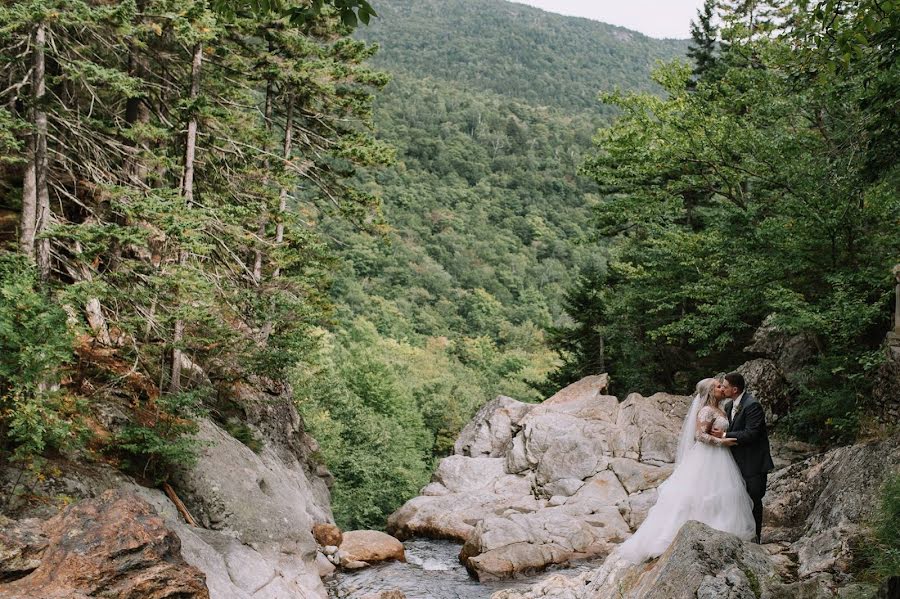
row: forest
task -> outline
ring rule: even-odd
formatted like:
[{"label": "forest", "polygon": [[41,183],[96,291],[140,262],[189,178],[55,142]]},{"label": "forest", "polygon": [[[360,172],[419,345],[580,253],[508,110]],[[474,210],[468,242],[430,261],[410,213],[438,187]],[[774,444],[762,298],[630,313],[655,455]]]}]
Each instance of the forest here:
[{"label": "forest", "polygon": [[[0,461],[22,470],[22,480],[47,475],[47,456],[63,454],[110,462],[154,485],[193,460],[197,419],[210,416],[253,449],[255,437],[223,390],[240,379],[263,378],[287,382],[334,478],[333,507],[340,526],[380,528],[388,514],[417,493],[475,410],[499,393],[533,403],[589,373],[610,372],[615,393],[688,392],[699,377],[736,367],[753,332],[768,316],[784,331],[813,339],[816,355],[791,381],[798,395],[778,431],[826,445],[849,442],[866,433],[869,402],[893,299],[891,268],[900,255],[898,3],[894,0],[707,2],[689,41],[656,40],[619,28],[501,2],[411,0],[286,2],[30,0],[0,4]],[[97,406],[109,400],[127,407],[128,424],[113,437],[96,433]]]}]

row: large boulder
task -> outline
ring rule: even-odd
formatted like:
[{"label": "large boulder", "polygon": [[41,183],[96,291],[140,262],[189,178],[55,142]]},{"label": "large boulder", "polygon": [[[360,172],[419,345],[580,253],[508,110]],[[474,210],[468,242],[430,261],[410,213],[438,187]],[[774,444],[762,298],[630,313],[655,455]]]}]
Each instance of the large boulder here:
[{"label": "large boulder", "polygon": [[364,562],[368,564],[394,560],[404,562],[406,561],[403,544],[397,539],[383,532],[372,530],[359,530],[345,532],[339,549],[346,553],[346,560],[351,561]]},{"label": "large boulder", "polygon": [[[181,541],[181,554],[186,562],[204,574],[211,599],[325,599],[327,594],[318,572],[316,542],[311,531],[313,524],[333,522],[328,487],[330,475],[314,460],[316,442],[305,433],[287,388],[257,380],[252,384],[235,384],[232,401],[244,409],[244,419],[260,443],[257,452],[225,432],[216,422],[202,418],[198,438],[203,443],[196,465],[172,478],[172,485],[200,526],[187,525],[171,500],[161,491],[140,486],[110,466],[86,460],[75,467],[69,463],[53,464],[62,474],[37,483],[35,492],[48,497],[96,498],[109,488],[133,492],[149,503]],[[29,509],[29,514],[46,520],[59,510],[49,501]],[[0,494],[11,487],[17,477],[13,469],[0,468]]]},{"label": "large boulder", "polygon": [[769,425],[773,424],[786,414],[790,408],[790,401],[792,392],[782,372],[772,360],[759,358],[744,363],[736,370],[744,376],[748,391],[758,400],[765,410],[766,419]]},{"label": "large boulder", "polygon": [[690,521],[683,526],[669,547],[656,561],[645,564],[633,565],[623,561],[613,552],[599,569],[574,577],[555,575],[526,590],[505,590],[492,594],[493,599],[779,599],[832,597],[826,581],[816,579],[803,582],[783,580],[764,547],[742,541],[733,535],[716,530],[698,522]]},{"label": "large boulder", "polygon": [[[95,597],[104,596],[125,599],[162,599],[167,598],[206,599],[210,597],[202,571],[184,562],[180,552],[181,546],[179,538],[149,504],[134,494],[108,491],[98,499],[89,499],[73,504],[42,525],[40,535],[33,529],[25,535],[18,534],[20,557],[26,560],[18,566],[17,578],[0,586],[0,599],[41,599]],[[6,572],[11,571],[7,561]]]},{"label": "large boulder", "polygon": [[35,570],[41,563],[41,558],[49,542],[47,535],[43,532],[43,521],[36,518],[31,518],[15,521],[0,515],[0,584],[8,583],[26,576]]},{"label": "large boulder", "polygon": [[679,432],[690,398],[661,394],[646,398],[634,393],[624,402],[604,394],[609,380],[605,375],[584,378],[536,406],[501,397],[483,407],[461,437],[457,454],[441,460],[430,485],[388,518],[388,531],[400,538],[419,536],[456,539],[464,542],[460,560],[481,580],[496,580],[538,570],[552,564],[605,555],[641,522],[655,497],[655,489],[671,472]]},{"label": "large boulder", "polygon": [[776,326],[774,316],[769,315],[754,333],[751,343],[743,351],[758,355],[772,360],[788,380],[792,380],[810,361],[816,352],[815,340],[808,335],[787,333]]},{"label": "large boulder", "polygon": [[770,475],[767,494],[764,500],[764,539],[785,544],[785,553],[796,556],[796,565],[801,578],[823,573],[840,583],[852,579],[852,565],[859,561],[858,548],[865,538],[866,527],[873,515],[882,481],[900,468],[900,437],[896,436],[887,439],[838,448],[783,468]]}]

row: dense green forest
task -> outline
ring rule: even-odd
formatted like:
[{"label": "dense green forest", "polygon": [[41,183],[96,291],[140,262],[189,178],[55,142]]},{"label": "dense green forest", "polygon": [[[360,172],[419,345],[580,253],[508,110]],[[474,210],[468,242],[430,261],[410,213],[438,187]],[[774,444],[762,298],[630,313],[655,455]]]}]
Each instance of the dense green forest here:
[{"label": "dense green forest", "polygon": [[[355,34],[380,45],[371,62],[391,74],[391,82],[377,95],[373,116],[377,137],[396,149],[396,164],[377,172],[368,190],[382,198],[386,228],[380,236],[358,231],[346,220],[328,219],[322,224],[342,265],[331,292],[338,310],[336,338],[326,356],[341,368],[330,373],[335,385],[351,376],[349,371],[372,370],[371,379],[391,380],[376,391],[360,380],[345,391],[340,409],[331,396],[310,392],[301,396],[301,409],[321,444],[337,480],[333,492],[338,518],[356,525],[380,526],[384,516],[428,481],[434,459],[447,454],[460,429],[483,403],[501,393],[529,402],[546,398],[544,380],[559,362],[546,337],[546,330],[571,322],[562,307],[563,296],[582,266],[602,264],[604,258],[589,241],[597,186],[577,172],[589,153],[593,132],[610,118],[596,97],[599,89],[662,90],[649,76],[656,59],[686,52],[686,42],[656,40],[602,23],[568,18],[505,2],[415,2],[391,0],[378,3],[379,18]],[[391,450],[395,444],[417,448],[414,455]],[[372,505],[372,514],[362,512],[360,505]],[[315,379],[303,370],[303,382]]]},{"label": "dense green forest", "polygon": [[560,333],[565,337],[579,331],[584,347],[563,347],[567,369],[593,360],[599,337],[605,341],[607,368],[621,386],[646,390],[685,388],[704,373],[726,370],[746,360],[742,349],[767,315],[780,330],[810,339],[815,348],[809,365],[791,376],[796,394],[785,427],[805,439],[828,442],[853,440],[869,403],[874,375],[885,356],[880,347],[890,323],[892,294],[891,268],[900,253],[900,169],[896,163],[900,70],[896,58],[900,19],[895,3],[859,2],[816,5],[786,2],[748,3],[707,3],[707,18],[697,23],[691,51],[694,65],[672,62],[654,73],[666,95],[606,93],[603,100],[623,111],[620,119],[598,133],[595,151],[582,170],[596,181],[604,199],[596,211],[596,238],[611,244],[608,269],[585,275],[568,296],[577,325]]},{"label": "dense green forest", "polygon": [[370,27],[358,31],[357,36],[380,45],[380,52],[372,62],[394,74],[410,76],[417,79],[427,77],[454,84],[467,92],[492,92],[520,103],[561,108],[568,113],[579,112],[595,116],[612,114],[613,108],[597,102],[597,91],[617,89],[659,91],[647,74],[659,62],[683,56],[688,48],[685,40],[657,40],[627,29],[585,19],[566,17],[511,2],[467,0],[385,0],[378,3],[379,19],[373,20]]}]

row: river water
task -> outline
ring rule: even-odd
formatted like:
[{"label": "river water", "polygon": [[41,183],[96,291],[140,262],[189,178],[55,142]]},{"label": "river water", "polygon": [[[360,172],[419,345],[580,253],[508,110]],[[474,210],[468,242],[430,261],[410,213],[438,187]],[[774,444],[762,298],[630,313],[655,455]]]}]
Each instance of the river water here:
[{"label": "river water", "polygon": [[450,541],[419,539],[404,541],[407,563],[389,562],[354,571],[338,572],[334,578],[326,583],[330,599],[354,599],[382,591],[401,590],[408,599],[488,599],[492,593],[505,588],[527,588],[550,574],[562,572],[573,576],[600,566],[601,561],[585,561],[571,567],[559,568],[532,577],[503,582],[481,583],[471,577],[457,559],[461,545]]}]

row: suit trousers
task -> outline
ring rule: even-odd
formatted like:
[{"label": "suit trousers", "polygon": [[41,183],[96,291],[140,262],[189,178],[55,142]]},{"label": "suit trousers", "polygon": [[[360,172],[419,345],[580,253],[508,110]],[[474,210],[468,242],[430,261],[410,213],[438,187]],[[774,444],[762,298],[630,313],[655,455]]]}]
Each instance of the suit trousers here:
[{"label": "suit trousers", "polygon": [[756,542],[760,543],[761,538],[762,518],[763,508],[762,499],[766,491],[767,477],[767,473],[761,473],[747,478],[745,478],[746,489],[753,503],[752,511],[756,526]]}]

